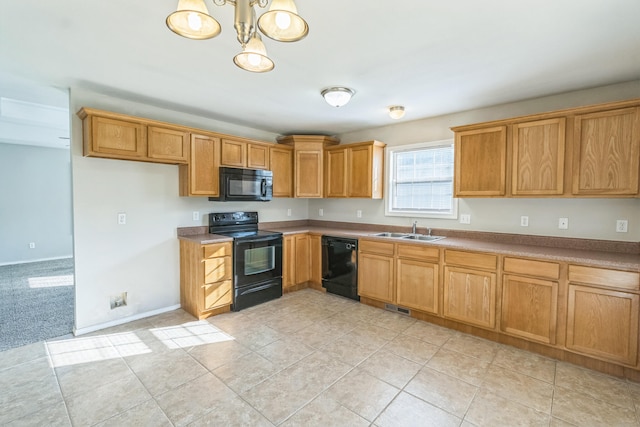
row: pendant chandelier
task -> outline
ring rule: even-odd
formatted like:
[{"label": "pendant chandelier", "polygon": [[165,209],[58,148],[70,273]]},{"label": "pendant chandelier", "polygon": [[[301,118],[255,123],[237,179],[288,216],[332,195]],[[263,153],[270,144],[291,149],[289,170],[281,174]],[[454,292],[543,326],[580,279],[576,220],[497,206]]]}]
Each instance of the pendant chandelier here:
[{"label": "pendant chandelier", "polygon": [[[229,3],[235,7],[234,27],[237,33],[237,38],[242,47],[242,51],[234,57],[234,63],[239,67],[245,70],[255,72],[266,72],[274,69],[274,63],[267,55],[260,33],[274,40],[284,42],[293,42],[301,40],[308,34],[308,26],[305,20],[298,15],[294,0],[272,0],[269,10],[256,19],[255,5],[265,9],[269,0],[212,0],[218,7]],[[170,30],[181,36],[197,40],[213,38],[221,33],[221,24],[210,15],[204,0],[179,0],[177,10],[169,15],[166,20],[166,24]]]}]

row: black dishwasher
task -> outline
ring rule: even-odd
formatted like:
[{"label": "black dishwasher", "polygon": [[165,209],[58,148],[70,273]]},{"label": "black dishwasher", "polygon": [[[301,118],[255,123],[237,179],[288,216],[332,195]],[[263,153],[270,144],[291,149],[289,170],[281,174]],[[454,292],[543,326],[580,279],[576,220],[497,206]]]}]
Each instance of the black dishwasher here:
[{"label": "black dishwasher", "polygon": [[360,300],[357,287],[357,239],[328,236],[322,236],[322,285],[328,292],[356,300]]}]

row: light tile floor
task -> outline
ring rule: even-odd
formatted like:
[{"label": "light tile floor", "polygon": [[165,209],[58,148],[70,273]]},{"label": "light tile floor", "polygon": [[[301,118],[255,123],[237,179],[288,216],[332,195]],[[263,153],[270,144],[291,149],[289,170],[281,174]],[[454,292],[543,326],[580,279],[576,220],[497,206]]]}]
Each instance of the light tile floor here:
[{"label": "light tile floor", "polygon": [[206,426],[475,426],[640,426],[640,385],[560,362],[312,290],[303,290],[238,313],[230,313],[199,321],[179,310],[84,336],[33,344],[0,353],[0,426]]}]

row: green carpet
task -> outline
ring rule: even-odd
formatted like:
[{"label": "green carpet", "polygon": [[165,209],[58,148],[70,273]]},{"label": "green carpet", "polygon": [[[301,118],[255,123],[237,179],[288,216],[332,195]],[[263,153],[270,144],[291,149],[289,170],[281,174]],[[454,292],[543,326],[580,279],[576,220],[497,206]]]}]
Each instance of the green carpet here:
[{"label": "green carpet", "polygon": [[73,258],[66,259],[0,266],[0,351],[44,340],[66,335],[72,332],[74,321],[74,299]]}]

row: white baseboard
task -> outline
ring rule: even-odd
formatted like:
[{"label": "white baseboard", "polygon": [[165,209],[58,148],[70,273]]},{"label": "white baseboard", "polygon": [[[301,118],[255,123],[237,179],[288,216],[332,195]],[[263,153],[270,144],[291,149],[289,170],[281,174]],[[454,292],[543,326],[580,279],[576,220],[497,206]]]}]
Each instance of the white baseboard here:
[{"label": "white baseboard", "polygon": [[0,266],[13,265],[22,264],[33,263],[37,262],[48,261],[73,258],[72,254],[69,256],[64,256],[56,257],[44,258],[29,260],[6,262],[0,263]]},{"label": "white baseboard", "polygon": [[153,316],[181,308],[180,304],[170,306],[146,312],[100,324],[94,325],[84,328],[78,329],[74,327],[73,334],[76,336],[85,334],[131,322],[137,320]]}]

